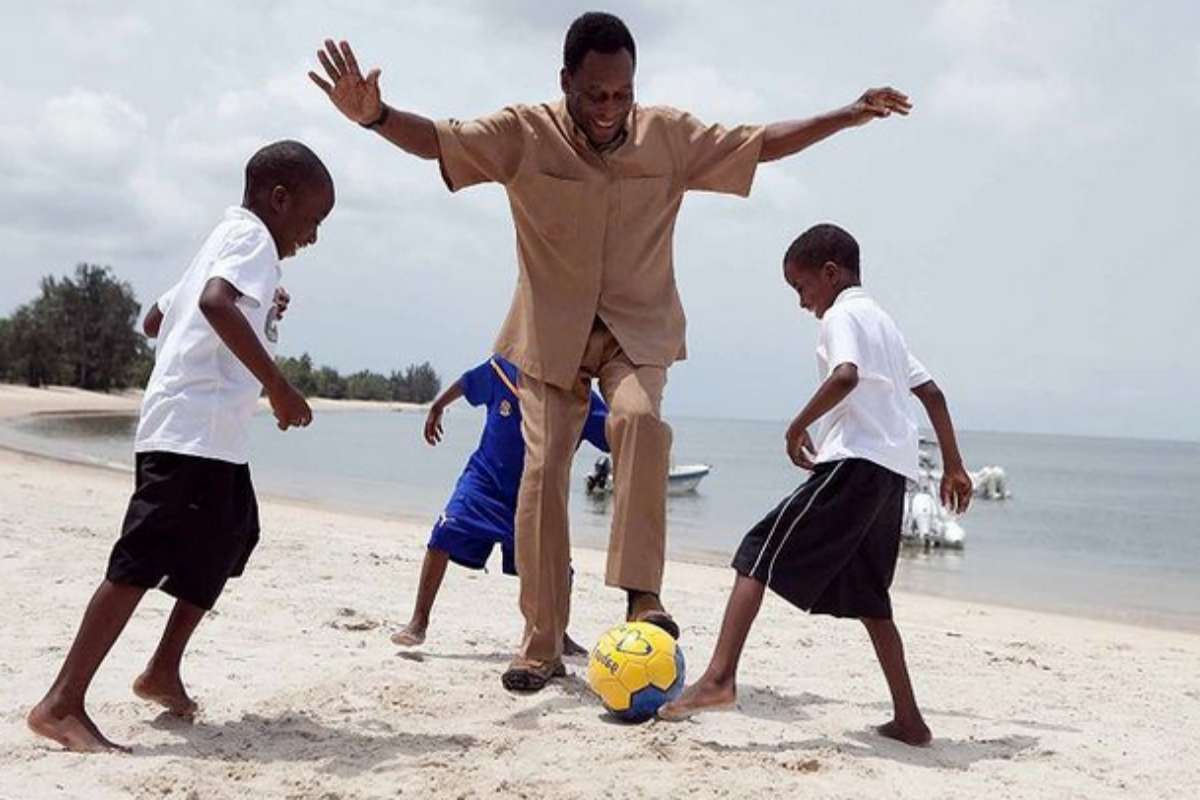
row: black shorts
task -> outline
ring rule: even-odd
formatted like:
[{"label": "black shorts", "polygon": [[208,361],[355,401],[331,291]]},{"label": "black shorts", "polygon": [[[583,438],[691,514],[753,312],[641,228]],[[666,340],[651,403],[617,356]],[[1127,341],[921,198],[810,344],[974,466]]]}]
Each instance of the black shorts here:
[{"label": "black shorts", "polygon": [[883,467],[860,458],[819,464],[809,479],[748,532],[738,550],[732,565],[739,574],[759,580],[788,601],[804,610],[841,617],[891,619],[892,610],[889,592],[899,551],[906,478]]},{"label": "black shorts", "polygon": [[106,575],[111,582],[160,589],[173,596],[204,609],[212,609],[228,578],[241,575],[259,537],[258,509],[248,465],[166,452],[136,453],[136,487],[129,504],[120,537],[113,547]]}]

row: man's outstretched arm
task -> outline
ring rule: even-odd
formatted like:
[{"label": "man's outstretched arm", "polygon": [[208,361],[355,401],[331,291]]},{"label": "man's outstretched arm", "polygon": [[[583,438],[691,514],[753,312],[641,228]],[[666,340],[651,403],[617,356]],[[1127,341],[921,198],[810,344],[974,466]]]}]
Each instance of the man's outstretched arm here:
[{"label": "man's outstretched arm", "polygon": [[868,90],[854,103],[831,112],[807,119],[774,123],[766,126],[759,162],[765,162],[780,159],[794,154],[846,128],[860,126],[876,118],[885,118],[894,114],[907,115],[913,106],[905,94],[889,87]]},{"label": "man's outstretched arm", "polygon": [[440,154],[436,129],[433,121],[419,115],[390,108],[382,102],[379,87],[380,68],[372,68],[364,78],[348,41],[337,44],[327,38],[324,50],[319,50],[317,54],[329,81],[312,71],[308,73],[313,82],[326,93],[337,109],[354,122],[370,127],[393,144],[410,153],[424,159],[438,159]]}]

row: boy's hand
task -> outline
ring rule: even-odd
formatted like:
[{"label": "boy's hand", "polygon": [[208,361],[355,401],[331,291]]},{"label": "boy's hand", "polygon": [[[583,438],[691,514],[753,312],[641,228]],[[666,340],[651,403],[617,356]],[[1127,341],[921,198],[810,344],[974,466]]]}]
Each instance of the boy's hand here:
[{"label": "boy's hand", "polygon": [[305,398],[293,387],[283,380],[278,387],[268,393],[268,399],[280,430],[286,430],[290,427],[305,427],[311,423],[313,414],[311,409]]},{"label": "boy's hand", "polygon": [[326,39],[324,50],[319,50],[317,56],[332,83],[323,79],[312,70],[308,74],[312,81],[326,93],[337,109],[350,119],[360,124],[370,123],[379,118],[382,108],[379,85],[380,69],[374,67],[364,79],[348,42],[342,41],[339,48],[332,39]]},{"label": "boy's hand", "polygon": [[785,436],[787,453],[790,460],[797,466],[806,470],[812,470],[814,466],[812,459],[815,455],[814,447],[806,427],[799,423],[797,418],[789,427]]},{"label": "boy's hand", "polygon": [[283,286],[278,286],[275,291],[273,301],[276,311],[276,319],[281,320],[286,312],[290,303],[290,295]]},{"label": "boy's hand", "polygon": [[940,487],[940,498],[944,507],[954,513],[964,513],[969,506],[973,491],[973,484],[964,467],[960,464],[945,470]]},{"label": "boy's hand", "polygon": [[443,433],[442,418],[444,412],[443,408],[435,404],[430,409],[427,416],[424,429],[424,438],[429,445],[435,446],[441,441]]},{"label": "boy's hand", "polygon": [[890,87],[869,89],[857,100],[845,109],[850,125],[859,126],[877,118],[887,118],[893,113],[907,115],[913,106],[906,95]]}]

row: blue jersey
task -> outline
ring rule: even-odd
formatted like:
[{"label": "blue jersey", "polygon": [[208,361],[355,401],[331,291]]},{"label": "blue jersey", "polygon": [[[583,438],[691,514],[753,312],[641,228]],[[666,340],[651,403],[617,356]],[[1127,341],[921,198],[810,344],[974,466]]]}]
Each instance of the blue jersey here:
[{"label": "blue jersey", "polygon": [[[517,367],[499,356],[494,357],[465,373],[460,378],[465,400],[472,406],[486,406],[486,419],[479,445],[470,458],[456,488],[455,495],[465,491],[498,500],[515,509],[522,472],[525,448],[521,428],[521,414],[515,389],[519,374]],[[607,408],[598,394],[592,390],[590,397],[590,407],[581,438],[604,452],[609,452],[605,431]]]}]

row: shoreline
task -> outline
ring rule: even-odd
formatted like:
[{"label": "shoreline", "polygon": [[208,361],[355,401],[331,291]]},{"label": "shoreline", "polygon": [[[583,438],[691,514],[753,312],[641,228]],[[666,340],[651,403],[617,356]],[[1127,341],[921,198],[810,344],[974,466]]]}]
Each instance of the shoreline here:
[{"label": "shoreline", "polygon": [[[1005,602],[991,597],[974,597],[932,590],[894,588],[896,594],[933,598],[1015,611],[1052,615],[1065,620],[1077,619],[1154,630],[1200,635],[1200,618],[1186,618],[1162,612],[1131,611],[1117,608],[1103,609],[1089,612],[1085,609]],[[12,385],[0,384],[0,420],[11,421],[22,417],[53,416],[122,415],[136,413],[140,402],[140,392],[104,394],[63,387],[44,389],[17,388],[32,396],[32,404],[44,406],[35,410],[24,409],[16,413],[5,407],[6,391]],[[274,492],[259,492],[263,500],[300,509],[337,514],[372,521],[417,526],[429,526],[430,522],[426,515],[414,513],[383,513],[334,502],[320,502]],[[94,469],[113,474],[131,475],[131,465],[75,458],[0,443],[0,450],[36,459]],[[727,569],[729,553],[701,548],[672,547],[668,541],[668,562]],[[326,411],[350,410],[395,411],[411,413],[426,410],[425,405],[370,401],[348,401],[317,399],[320,405],[313,408]],[[585,539],[573,542],[572,548],[602,553],[607,550],[605,544]]]}]

